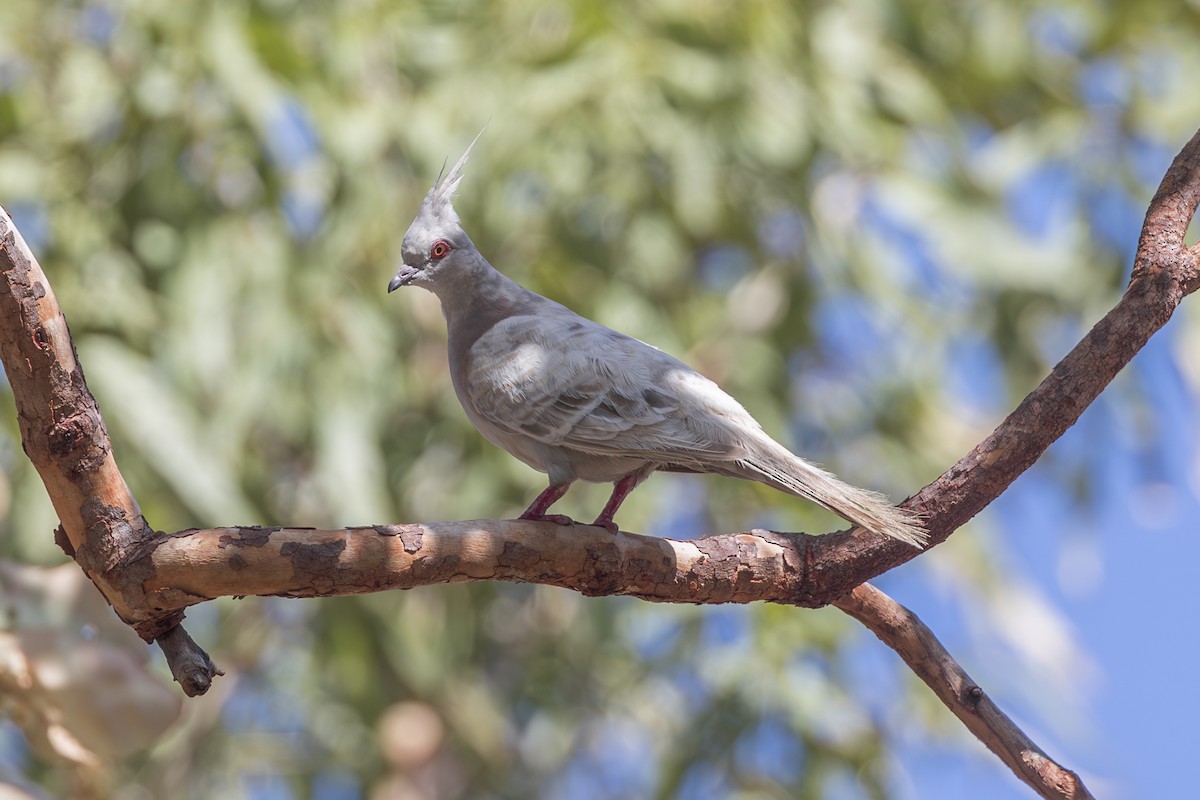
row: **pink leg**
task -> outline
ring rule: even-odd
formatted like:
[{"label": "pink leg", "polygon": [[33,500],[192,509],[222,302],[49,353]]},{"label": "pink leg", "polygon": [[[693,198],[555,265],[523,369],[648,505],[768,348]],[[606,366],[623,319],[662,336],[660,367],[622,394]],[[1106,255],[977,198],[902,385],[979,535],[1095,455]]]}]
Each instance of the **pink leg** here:
[{"label": "pink leg", "polygon": [[633,473],[623,477],[615,483],[613,491],[608,501],[602,511],[593,524],[594,526],[603,527],[613,533],[617,533],[619,529],[614,520],[615,514],[625,499],[640,482],[644,479],[645,475],[637,473]]},{"label": "pink leg", "polygon": [[558,514],[545,514],[549,507],[566,493],[570,485],[570,482],[559,485],[551,485],[537,497],[524,513],[518,519],[536,521],[548,521],[563,525],[573,525],[574,521],[569,516]]}]

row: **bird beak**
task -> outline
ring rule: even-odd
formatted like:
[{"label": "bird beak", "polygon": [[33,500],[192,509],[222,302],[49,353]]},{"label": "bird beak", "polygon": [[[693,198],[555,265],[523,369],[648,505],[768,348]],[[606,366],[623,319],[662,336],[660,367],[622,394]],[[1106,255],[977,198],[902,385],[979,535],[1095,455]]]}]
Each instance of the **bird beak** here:
[{"label": "bird beak", "polygon": [[390,293],[403,286],[411,282],[420,271],[412,267],[403,264],[399,270],[389,283],[387,290]]}]

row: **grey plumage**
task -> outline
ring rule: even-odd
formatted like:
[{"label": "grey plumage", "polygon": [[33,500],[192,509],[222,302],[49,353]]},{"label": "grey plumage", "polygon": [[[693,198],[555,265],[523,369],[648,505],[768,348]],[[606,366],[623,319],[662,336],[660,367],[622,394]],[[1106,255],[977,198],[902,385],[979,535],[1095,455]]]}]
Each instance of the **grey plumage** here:
[{"label": "grey plumage", "polygon": [[550,485],[521,517],[569,522],[567,518],[545,513],[574,480],[616,483],[613,495],[595,523],[616,531],[613,516],[627,494],[650,473],[660,469],[713,473],[757,481],[810,500],[862,527],[921,547],[927,534],[912,514],[889,504],[884,496],[848,485],[773,441],[750,414],[713,382],[658,349],[589,320],[513,282],[488,264],[463,230],[452,202],[471,148],[429,191],[402,242],[403,264],[389,284],[389,292],[408,284],[426,288],[439,297],[449,330],[449,361],[454,389],[470,420],[488,440],[549,477]]}]

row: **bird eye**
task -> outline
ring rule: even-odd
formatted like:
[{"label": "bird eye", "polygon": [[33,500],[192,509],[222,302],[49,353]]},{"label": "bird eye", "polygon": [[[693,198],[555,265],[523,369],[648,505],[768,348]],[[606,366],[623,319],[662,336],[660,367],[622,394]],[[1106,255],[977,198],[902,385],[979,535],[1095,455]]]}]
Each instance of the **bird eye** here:
[{"label": "bird eye", "polygon": [[442,259],[449,253],[452,248],[448,243],[443,240],[439,240],[432,245],[430,252],[431,257],[435,259]]}]

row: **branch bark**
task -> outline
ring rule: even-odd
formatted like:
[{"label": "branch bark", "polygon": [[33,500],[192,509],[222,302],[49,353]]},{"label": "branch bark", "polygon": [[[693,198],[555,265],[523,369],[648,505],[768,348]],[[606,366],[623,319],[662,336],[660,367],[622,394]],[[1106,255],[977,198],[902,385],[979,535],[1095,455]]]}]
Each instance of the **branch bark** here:
[{"label": "branch bark", "polygon": [[7,291],[0,293],[0,317],[7,322],[0,330],[0,353],[16,403],[23,447],[42,478],[66,536],[58,536],[59,543],[74,556],[124,621],[138,623],[138,598],[125,598],[126,577],[119,570],[128,548],[149,540],[152,534],[112,457],[110,441],[94,398],[87,389],[63,315],[45,276],[6,212],[0,215],[0,263]]},{"label": "branch bark", "polygon": [[1064,800],[1092,800],[1093,796],[1076,773],[1056,763],[1006,716],[952,657],[928,627],[912,612],[872,585],[863,584],[832,604],[860,622],[897,653],[913,671],[986,747],[1001,759],[1015,775],[1043,797]]},{"label": "branch bark", "polygon": [[[104,423],[83,378],[64,319],[44,274],[7,215],[0,209],[0,319],[0,355],[14,392],[25,450],[42,477],[62,523],[62,542],[121,617],[149,641],[156,638],[188,695],[203,693],[219,670],[178,625],[187,606],[224,594],[335,595],[466,580],[506,580],[560,585],[588,594],[627,594],[654,601],[702,603],[768,601],[811,607],[834,603],[878,631],[887,627],[883,604],[858,585],[916,556],[918,550],[860,529],[817,537],[759,531],[719,535],[682,543],[580,526],[568,530],[546,523],[495,521],[378,526],[337,530],[230,528],[162,535],[148,526],[114,462]],[[1184,234],[1200,200],[1200,131],[1175,158],[1151,204],[1142,231],[1132,277],[1124,297],[984,442],[904,504],[923,515],[934,547],[993,500],[1058,438],[1200,283],[1196,250],[1185,247]]]}]

